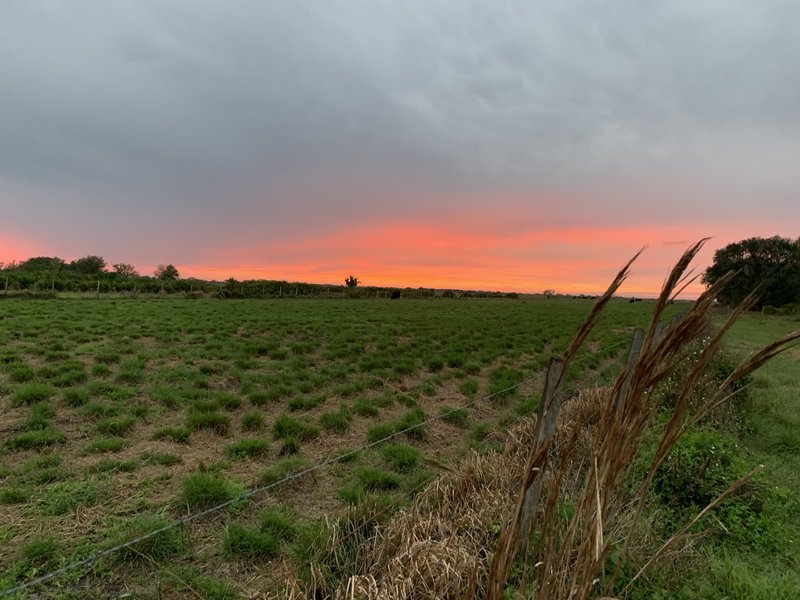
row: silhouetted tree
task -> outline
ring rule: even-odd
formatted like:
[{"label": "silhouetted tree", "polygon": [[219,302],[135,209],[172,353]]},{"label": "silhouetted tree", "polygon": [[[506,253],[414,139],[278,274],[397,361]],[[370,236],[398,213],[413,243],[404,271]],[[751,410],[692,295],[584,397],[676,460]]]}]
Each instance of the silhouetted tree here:
[{"label": "silhouetted tree", "polygon": [[139,275],[133,265],[124,263],[113,264],[114,271],[119,275],[125,277],[138,277]]},{"label": "silhouetted tree", "polygon": [[800,237],[797,241],[776,236],[766,239],[756,237],[730,244],[715,252],[713,264],[705,271],[702,280],[708,285],[712,285],[728,272],[735,271],[735,276],[720,294],[717,300],[731,305],[739,302],[758,287],[760,298],[755,308],[761,308],[766,305],[778,307],[791,303],[800,301]]},{"label": "silhouetted tree", "polygon": [[352,275],[349,275],[345,280],[345,285],[348,287],[354,287],[358,286],[359,282],[359,279]]},{"label": "silhouetted tree", "polygon": [[174,281],[179,279],[179,273],[176,267],[171,264],[166,265],[159,265],[154,272],[154,276],[158,279],[164,281]]},{"label": "silhouetted tree", "polygon": [[94,255],[89,255],[82,258],[72,261],[69,266],[73,270],[85,275],[93,275],[102,273],[106,266],[106,262],[102,257]]}]

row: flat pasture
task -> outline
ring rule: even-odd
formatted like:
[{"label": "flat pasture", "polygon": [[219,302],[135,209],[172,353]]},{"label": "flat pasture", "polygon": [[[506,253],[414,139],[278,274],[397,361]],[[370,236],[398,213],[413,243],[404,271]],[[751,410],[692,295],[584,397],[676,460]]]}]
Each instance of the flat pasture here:
[{"label": "flat pasture", "polygon": [[[80,591],[82,597],[102,597],[130,590],[155,597],[166,588],[177,597],[237,597],[272,588],[308,555],[315,523],[367,501],[384,503],[388,510],[402,505],[446,467],[473,451],[488,452],[502,443],[505,427],[536,407],[548,358],[562,351],[590,309],[590,300],[564,298],[455,300],[228,300],[156,299],[110,299],[0,300],[0,537],[0,591],[191,514],[238,497],[243,491],[270,484],[315,464],[384,439],[436,416],[444,416],[298,479],[230,505],[156,538],[158,543],[137,545],[46,583],[36,591],[52,597]],[[645,325],[652,303],[613,299],[570,374],[568,387],[610,381],[626,351],[633,327]]]}]

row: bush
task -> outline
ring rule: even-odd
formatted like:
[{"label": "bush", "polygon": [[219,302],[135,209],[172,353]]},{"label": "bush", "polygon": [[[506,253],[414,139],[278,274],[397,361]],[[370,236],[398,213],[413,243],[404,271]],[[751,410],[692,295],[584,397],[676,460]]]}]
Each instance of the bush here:
[{"label": "bush", "polygon": [[658,470],[653,481],[653,487],[666,505],[682,508],[705,507],[746,472],[740,449],[733,439],[716,431],[701,431],[686,433],[673,448]]},{"label": "bush", "polygon": [[242,490],[240,486],[216,472],[198,471],[187,476],[184,480],[182,486],[182,502],[192,511],[205,509],[223,503],[236,497]]}]

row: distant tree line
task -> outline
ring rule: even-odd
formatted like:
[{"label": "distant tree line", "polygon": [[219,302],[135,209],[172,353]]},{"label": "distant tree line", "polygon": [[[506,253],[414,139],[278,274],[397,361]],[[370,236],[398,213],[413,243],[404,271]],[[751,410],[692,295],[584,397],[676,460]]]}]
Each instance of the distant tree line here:
[{"label": "distant tree line", "polygon": [[355,298],[391,298],[393,292],[404,298],[516,298],[517,293],[455,290],[438,290],[430,288],[390,288],[361,285],[357,277],[350,275],[344,279],[344,285],[332,285],[292,282],[281,280],[238,280],[231,278],[223,282],[202,280],[193,278],[181,278],[178,269],[172,264],[159,265],[151,275],[140,275],[132,264],[120,263],[109,266],[101,256],[90,255],[69,262],[57,257],[36,257],[20,262],[0,263],[0,293],[44,293],[59,292],[93,293],[100,289],[101,293],[171,294],[178,293],[200,297],[236,299],[276,297]]}]

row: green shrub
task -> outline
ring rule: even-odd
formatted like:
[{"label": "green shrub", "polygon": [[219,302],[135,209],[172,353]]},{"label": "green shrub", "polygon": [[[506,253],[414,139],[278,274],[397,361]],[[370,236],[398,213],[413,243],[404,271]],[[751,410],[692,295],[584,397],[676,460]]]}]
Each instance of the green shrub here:
[{"label": "green shrub", "polygon": [[280,548],[280,540],[268,532],[255,531],[236,523],[231,523],[227,529],[224,542],[224,549],[227,554],[241,556],[252,559],[271,559],[278,555]]},{"label": "green shrub", "polygon": [[268,451],[269,446],[266,440],[255,438],[243,439],[226,447],[225,451],[227,455],[235,459],[241,459],[258,456],[264,456]]},{"label": "green shrub", "polygon": [[693,507],[704,507],[713,500],[747,471],[738,444],[730,437],[718,432],[701,430],[686,433],[672,449],[656,473],[653,482],[653,488],[667,505],[684,508]]},{"label": "green shrub", "polygon": [[198,471],[187,476],[183,481],[181,501],[192,511],[205,509],[223,503],[236,497],[242,491],[241,487],[219,473],[206,471]]}]

